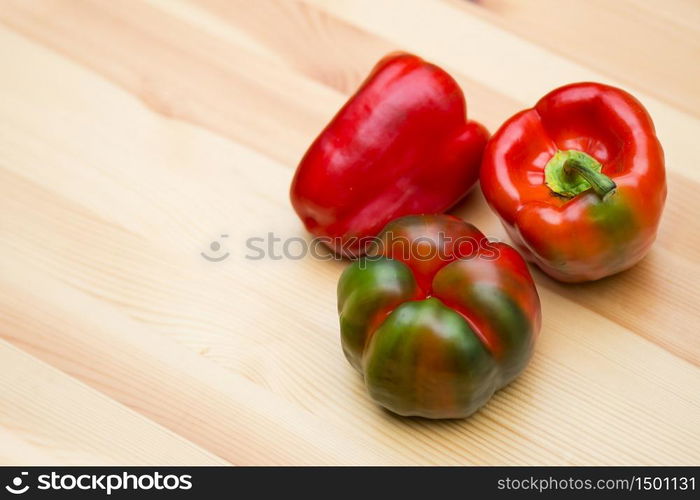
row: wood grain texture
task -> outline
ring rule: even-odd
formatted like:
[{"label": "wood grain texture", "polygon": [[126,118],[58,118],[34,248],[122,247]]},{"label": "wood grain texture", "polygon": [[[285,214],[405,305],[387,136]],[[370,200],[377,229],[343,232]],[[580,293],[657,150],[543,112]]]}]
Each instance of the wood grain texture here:
[{"label": "wood grain texture", "polygon": [[[287,1],[159,0],[144,2],[1,0],[0,13],[0,189],[0,463],[191,463],[278,464],[314,463],[525,464],[697,464],[700,460],[700,288],[699,174],[694,161],[700,154],[697,80],[694,46],[664,35],[673,28],[690,37],[698,31],[698,7],[687,2],[625,2],[609,11],[600,2],[567,2],[561,16],[580,18],[600,40],[590,47],[569,36],[555,44],[522,25],[540,26],[551,12],[548,2],[493,2],[321,0]],[[248,260],[247,237],[308,238],[289,205],[287,191],[296,162],[315,135],[384,52],[409,49],[445,66],[466,90],[472,114],[492,128],[558,84],[578,80],[596,80],[621,85],[635,93],[651,110],[667,154],[670,195],[658,242],[645,260],[629,272],[591,284],[564,287],[535,272],[543,304],[544,325],[535,358],[523,376],[467,421],[436,422],[395,418],[374,406],[340,352],[334,286],[345,264],[314,259]],[[505,233],[476,191],[454,210],[490,235],[505,238]],[[649,60],[661,60],[673,48],[675,56],[655,66],[643,64],[624,43],[609,53],[602,52],[612,19],[628,37],[640,39]],[[229,258],[218,264],[205,261],[199,254],[224,233]],[[90,423],[75,420],[75,405],[90,407]]]},{"label": "wood grain texture", "polygon": [[0,365],[4,371],[0,381],[0,399],[4,405],[0,416],[0,460],[5,464],[57,465],[102,463],[117,464],[124,462],[155,465],[160,464],[177,464],[183,461],[194,464],[213,465],[226,463],[216,457],[101,394],[3,341],[0,341]]},{"label": "wood grain texture", "polygon": [[[623,82],[625,86],[632,86],[689,112],[696,116],[700,115],[700,103],[697,98],[697,83],[700,79],[700,66],[690,62],[700,60],[700,11],[696,2],[684,1],[659,2],[652,0],[619,0],[612,2],[601,0],[533,0],[526,2],[515,0],[484,0],[477,2],[454,0],[455,4],[514,33]],[[656,54],[662,57],[650,57]]]}]

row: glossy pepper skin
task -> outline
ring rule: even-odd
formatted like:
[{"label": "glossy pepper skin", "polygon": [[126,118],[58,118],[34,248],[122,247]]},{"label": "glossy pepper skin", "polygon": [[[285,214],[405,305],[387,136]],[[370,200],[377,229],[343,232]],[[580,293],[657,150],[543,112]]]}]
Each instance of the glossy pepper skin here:
[{"label": "glossy pepper skin", "polygon": [[323,239],[336,253],[347,256],[358,256],[366,250],[366,243],[390,220],[408,214],[444,212],[460,200],[478,180],[478,172],[488,133],[481,125],[466,119],[466,102],[461,89],[452,77],[440,68],[413,55],[401,53],[387,56],[379,62],[357,92],[347,102],[311,145],[299,164],[291,186],[291,203],[309,232]]},{"label": "glossy pepper skin", "polygon": [[539,298],[526,264],[516,250],[503,243],[491,243],[475,227],[449,215],[405,216],[388,224],[378,237],[378,241],[365,258],[356,261],[345,270],[338,284],[338,306],[343,350],[348,360],[363,376],[370,395],[377,403],[400,415],[433,418],[459,418],[468,416],[486,403],[495,391],[512,381],[525,367],[531,355],[541,319]]},{"label": "glossy pepper skin", "polygon": [[489,204],[498,214],[518,249],[548,275],[565,282],[579,282],[599,279],[631,267],[645,255],[654,241],[666,197],[664,155],[651,119],[643,105],[626,91],[596,83],[578,83],[561,87],[544,96],[533,108],[522,111],[508,120],[491,139],[484,154],[480,179],[483,192]]}]

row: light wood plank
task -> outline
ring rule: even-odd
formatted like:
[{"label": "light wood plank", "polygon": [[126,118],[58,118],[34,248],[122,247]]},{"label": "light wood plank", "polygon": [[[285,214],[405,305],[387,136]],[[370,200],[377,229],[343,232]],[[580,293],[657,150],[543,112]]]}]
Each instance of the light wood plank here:
[{"label": "light wood plank", "polygon": [[621,82],[627,87],[631,86],[696,116],[700,115],[700,102],[697,98],[697,90],[700,79],[700,65],[691,63],[700,59],[700,3],[675,0],[658,1],[618,0],[612,2],[604,0],[486,0],[475,2],[459,0],[446,0],[456,7],[483,18],[523,38],[534,42]]},{"label": "light wood plank", "polygon": [[[0,463],[24,465],[116,464],[139,465],[210,465],[226,463],[220,459],[102,395],[0,339],[0,401]],[[4,333],[3,337],[12,337]]]}]

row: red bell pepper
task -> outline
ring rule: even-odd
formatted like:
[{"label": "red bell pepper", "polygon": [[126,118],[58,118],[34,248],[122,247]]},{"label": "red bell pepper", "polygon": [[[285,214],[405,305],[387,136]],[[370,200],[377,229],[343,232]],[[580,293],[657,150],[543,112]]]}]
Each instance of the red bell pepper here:
[{"label": "red bell pepper", "polygon": [[388,221],[404,215],[443,212],[459,201],[476,182],[483,150],[489,134],[479,123],[466,120],[466,102],[461,89],[452,77],[440,68],[412,54],[391,54],[380,61],[362,85],[314,141],[299,164],[291,188],[291,202],[309,232],[320,237],[338,254],[355,256],[363,254],[367,243]]},{"label": "red bell pepper", "polygon": [[567,282],[595,280],[624,270],[634,265],[646,254],[654,240],[666,197],[664,156],[651,119],[642,104],[626,91],[596,83],[577,83],[558,88],[545,96],[532,108],[522,111],[508,120],[491,139],[485,150],[480,179],[483,192],[489,204],[499,215],[510,236],[524,255],[552,277]]}]

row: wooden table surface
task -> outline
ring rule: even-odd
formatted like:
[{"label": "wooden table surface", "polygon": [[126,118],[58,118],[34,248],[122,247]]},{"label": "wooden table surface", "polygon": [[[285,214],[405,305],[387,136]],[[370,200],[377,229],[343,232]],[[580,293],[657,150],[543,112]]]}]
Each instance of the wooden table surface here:
[{"label": "wooden table surface", "polygon": [[[246,1],[205,0],[103,1],[1,0],[0,11],[0,462],[8,464],[334,464],[699,464],[700,458],[700,6],[696,0],[638,1],[489,0],[475,1],[324,0]],[[667,156],[669,196],[658,241],[644,261],[629,272],[588,285],[563,286],[534,271],[542,301],[544,321],[536,353],[526,372],[470,420],[437,422],[395,418],[374,405],[340,351],[335,299],[336,281],[346,263],[314,259],[248,260],[247,237],[308,238],[287,200],[292,172],[305,148],[383,54],[397,49],[412,51],[448,69],[465,89],[472,116],[495,130],[501,122],[559,84],[590,79],[621,86],[638,96],[653,116]],[[505,238],[505,233],[476,190],[455,211],[493,237]],[[207,262],[200,254],[216,240],[230,256],[219,263]]]}]

